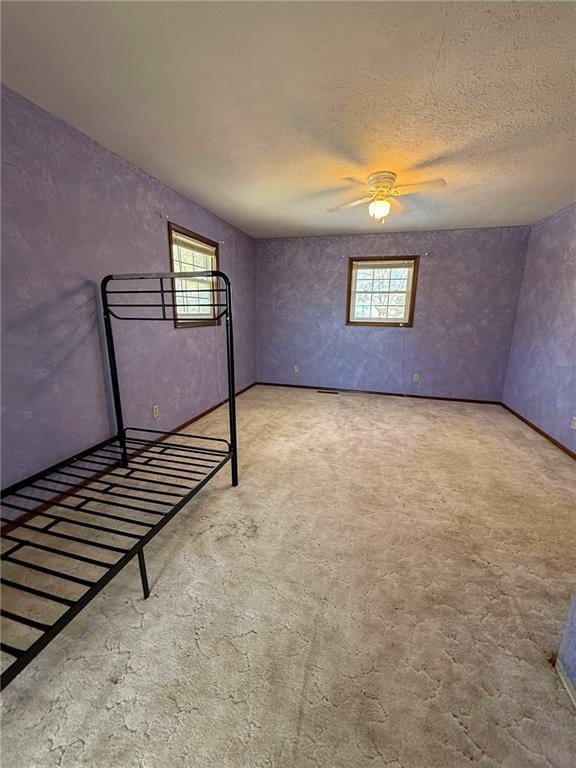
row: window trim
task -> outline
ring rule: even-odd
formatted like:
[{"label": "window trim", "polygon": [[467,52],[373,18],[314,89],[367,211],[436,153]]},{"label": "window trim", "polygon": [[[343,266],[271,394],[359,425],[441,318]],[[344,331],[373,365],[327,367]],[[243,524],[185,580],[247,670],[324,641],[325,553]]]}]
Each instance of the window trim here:
[{"label": "window trim", "polygon": [[[219,271],[219,243],[196,233],[181,226],[168,221],[168,233],[169,251],[171,272],[175,272],[173,252],[173,232],[199,241],[214,248],[215,254],[215,270]],[[221,323],[221,318],[209,319],[204,318],[197,320],[183,320],[178,318],[174,307],[174,328],[219,326]],[[176,304],[176,296],[174,292],[174,281],[172,281],[172,287],[171,291],[173,304]]]},{"label": "window trim", "polygon": [[[351,326],[368,326],[385,328],[396,327],[413,327],[419,263],[419,255],[413,255],[405,256],[401,255],[393,256],[376,256],[349,257],[348,263],[347,297],[346,306],[346,325]],[[413,262],[412,284],[409,308],[408,318],[406,322],[378,322],[350,320],[352,290],[353,268],[354,263],[362,262],[364,261],[368,262],[409,261]]]}]

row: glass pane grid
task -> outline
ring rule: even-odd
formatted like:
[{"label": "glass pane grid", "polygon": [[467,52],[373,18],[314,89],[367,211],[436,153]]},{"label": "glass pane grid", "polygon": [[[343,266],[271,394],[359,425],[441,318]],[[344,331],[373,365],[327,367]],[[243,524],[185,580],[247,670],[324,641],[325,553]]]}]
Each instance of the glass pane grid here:
[{"label": "glass pane grid", "polygon": [[353,307],[352,320],[359,320],[381,322],[389,321],[401,323],[405,321],[409,302],[408,293],[410,267],[404,266],[372,266],[354,269],[353,276]]},{"label": "glass pane grid", "polygon": [[[174,280],[175,314],[178,319],[213,319],[216,315],[216,308],[206,305],[216,303],[215,282],[212,278],[178,278]],[[215,268],[215,254],[210,254],[195,252],[192,240],[189,247],[183,247],[181,241],[173,242],[173,272],[187,272],[210,271]]]}]

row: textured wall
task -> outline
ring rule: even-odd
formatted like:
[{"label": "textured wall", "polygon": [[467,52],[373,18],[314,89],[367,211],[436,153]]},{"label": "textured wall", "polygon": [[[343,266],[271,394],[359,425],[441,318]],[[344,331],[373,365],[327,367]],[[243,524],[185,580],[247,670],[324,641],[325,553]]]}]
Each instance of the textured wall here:
[{"label": "textured wall", "polygon": [[[528,227],[399,234],[276,239],[257,241],[258,328],[267,329],[258,338],[258,380],[263,381],[477,399],[500,400],[524,263]],[[348,257],[352,256],[421,254],[413,328],[350,327],[345,324],[345,313]],[[294,362],[302,366],[299,376],[291,372]],[[413,383],[412,373],[421,372],[421,382]]]},{"label": "textured wall", "polygon": [[503,401],[554,438],[576,451],[576,431],[570,429],[570,420],[576,413],[576,203],[539,222],[532,227],[528,247],[525,270],[510,354]]},{"label": "textured wall", "polygon": [[[3,347],[2,351],[3,481],[4,486],[111,435],[114,429],[109,406],[107,366],[103,365],[103,340],[100,326],[98,288],[101,277],[112,272],[169,271],[166,218],[220,242],[221,267],[232,279],[236,317],[237,382],[239,389],[255,381],[254,275],[253,240],[13,92],[2,89],[3,211]],[[123,323],[118,334],[119,363],[127,423],[171,429],[226,396],[224,328],[174,329],[170,323]],[[161,419],[151,420],[151,403],[160,403]]]}]

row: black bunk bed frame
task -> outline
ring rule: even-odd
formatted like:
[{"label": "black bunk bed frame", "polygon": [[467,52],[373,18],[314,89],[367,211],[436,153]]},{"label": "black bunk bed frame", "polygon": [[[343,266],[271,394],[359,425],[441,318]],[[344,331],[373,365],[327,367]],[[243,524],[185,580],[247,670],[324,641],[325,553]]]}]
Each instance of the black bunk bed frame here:
[{"label": "black bunk bed frame", "polygon": [[[143,547],[227,464],[231,464],[232,486],[238,485],[234,359],[231,291],[229,278],[220,271],[205,272],[108,275],[101,282],[102,307],[117,431],[114,436],[1,491],[1,506],[21,513],[19,518],[2,529],[2,591],[12,596],[18,612],[5,607],[10,600],[3,599],[1,614],[7,625],[0,647],[9,663],[2,671],[0,685],[2,689],[137,555],[145,599],[150,594]],[[115,350],[112,320],[174,321],[180,294],[198,293],[199,306],[210,310],[214,321],[225,320],[226,333],[229,439],[125,426]],[[179,289],[181,279],[210,279],[210,288]],[[25,642],[3,642],[15,629],[17,637],[26,636]],[[54,619],[46,621],[46,612]]]}]

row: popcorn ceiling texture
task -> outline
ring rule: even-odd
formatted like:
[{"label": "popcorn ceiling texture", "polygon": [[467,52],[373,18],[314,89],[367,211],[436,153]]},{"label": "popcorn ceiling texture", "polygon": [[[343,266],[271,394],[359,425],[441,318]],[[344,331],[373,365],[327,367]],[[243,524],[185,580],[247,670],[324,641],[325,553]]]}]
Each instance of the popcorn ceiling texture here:
[{"label": "popcorn ceiling texture", "polygon": [[[146,548],[152,595],[143,602],[136,562],[115,579],[3,693],[3,765],[18,768],[461,768],[573,768],[576,751],[575,711],[547,657],[557,649],[576,572],[575,474],[573,461],[499,406],[425,401],[352,394],[328,396],[302,390],[256,387],[239,397],[240,486],[233,490],[223,472]],[[226,412],[222,408],[193,426],[211,435],[226,428]]]},{"label": "popcorn ceiling texture", "polygon": [[[2,198],[2,323],[2,410],[3,450],[3,487],[110,436],[116,430],[111,412],[103,334],[100,327],[99,281],[108,273],[170,271],[167,219],[222,243],[220,249],[221,266],[231,277],[234,295],[237,384],[240,389],[255,381],[254,279],[253,240],[204,209],[155,180],[77,131],[5,87],[2,92],[3,193]],[[124,396],[126,424],[170,430],[226,397],[224,327],[175,331],[171,323],[116,323],[120,380]],[[160,403],[160,419],[151,419],[151,404]]]},{"label": "popcorn ceiling texture", "polygon": [[534,225],[531,231],[521,292],[510,353],[504,393],[504,402],[572,450],[576,452],[576,431],[570,428],[571,417],[576,416],[576,203]]},{"label": "popcorn ceiling texture", "polygon": [[[521,282],[529,227],[373,235],[268,239],[257,241],[257,326],[267,330],[258,336],[258,381],[274,383],[285,383],[500,401]],[[354,256],[398,256],[420,254],[420,263],[413,328],[352,327],[345,324],[348,258]],[[421,381],[413,382],[412,373],[421,372]],[[293,374],[293,364],[300,364],[300,374]]]},{"label": "popcorn ceiling texture", "polygon": [[573,160],[576,152],[574,108],[576,15],[570,2],[252,2],[46,3],[6,2],[3,8],[2,75],[6,84],[255,237],[381,232],[382,226],[368,217],[365,205],[329,214],[326,208],[359,197],[358,188],[342,182],[345,177],[364,177],[377,170],[397,171],[401,184],[442,177],[449,183],[445,190],[411,196],[390,216],[385,228],[394,231],[469,228],[530,224],[576,200]]}]

